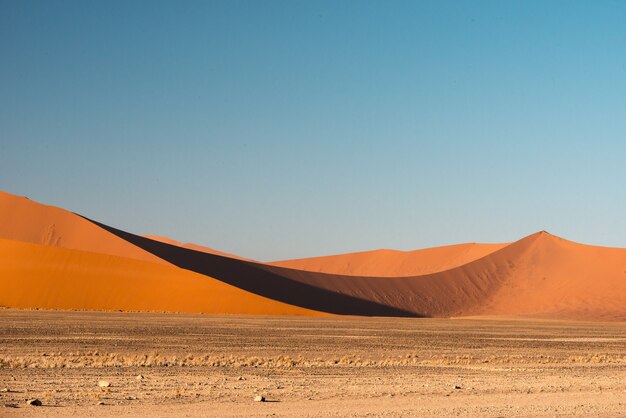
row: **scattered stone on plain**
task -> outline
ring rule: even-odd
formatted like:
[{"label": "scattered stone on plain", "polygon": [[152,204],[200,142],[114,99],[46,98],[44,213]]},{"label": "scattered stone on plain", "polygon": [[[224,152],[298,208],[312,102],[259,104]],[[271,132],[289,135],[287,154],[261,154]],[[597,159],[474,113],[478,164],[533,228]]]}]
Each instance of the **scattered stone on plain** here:
[{"label": "scattered stone on plain", "polygon": [[100,380],[99,382],[98,380],[98,386],[102,388],[110,387],[111,386],[110,382],[104,380]]},{"label": "scattered stone on plain", "polygon": [[34,398],[36,399],[31,399],[27,400],[27,404],[31,406],[41,406],[42,404],[42,402],[38,399]]},{"label": "scattered stone on plain", "polygon": [[264,402],[266,401],[265,397],[261,396],[262,395],[257,395],[256,397],[255,395],[254,401],[257,402]]}]

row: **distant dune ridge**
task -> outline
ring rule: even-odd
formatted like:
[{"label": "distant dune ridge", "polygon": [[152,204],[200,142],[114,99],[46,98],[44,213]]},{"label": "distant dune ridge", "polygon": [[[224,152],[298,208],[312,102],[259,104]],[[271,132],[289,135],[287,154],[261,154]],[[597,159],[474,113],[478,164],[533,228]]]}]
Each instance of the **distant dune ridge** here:
[{"label": "distant dune ridge", "polygon": [[261,263],[193,244],[183,244],[169,238],[137,235],[122,231],[59,208],[45,205],[0,191],[0,305],[5,307],[98,310],[158,311],[176,312],[285,315],[349,315],[439,317],[496,315],[586,320],[626,320],[626,249],[591,246],[571,242],[542,231],[508,244],[462,244],[411,251],[379,250],[341,255]]},{"label": "distant dune ridge", "polygon": [[467,243],[409,251],[403,251],[384,249],[346,254],[280,261],[267,263],[273,265],[310,271],[344,275],[392,277],[410,276],[433,273],[450,269],[475,260],[502,248],[508,244],[489,244]]}]

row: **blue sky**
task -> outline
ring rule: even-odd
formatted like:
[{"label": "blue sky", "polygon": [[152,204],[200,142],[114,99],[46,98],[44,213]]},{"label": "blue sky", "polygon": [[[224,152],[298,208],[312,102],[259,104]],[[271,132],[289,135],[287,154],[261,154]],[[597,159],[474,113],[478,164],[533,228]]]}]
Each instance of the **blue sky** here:
[{"label": "blue sky", "polygon": [[542,229],[580,242],[626,247],[626,24],[626,3],[619,1],[492,1],[378,1],[188,1],[184,2],[128,1],[0,1],[0,189],[66,208],[134,233],[164,235],[263,260],[320,255],[378,248],[410,249],[469,241],[508,242]]}]

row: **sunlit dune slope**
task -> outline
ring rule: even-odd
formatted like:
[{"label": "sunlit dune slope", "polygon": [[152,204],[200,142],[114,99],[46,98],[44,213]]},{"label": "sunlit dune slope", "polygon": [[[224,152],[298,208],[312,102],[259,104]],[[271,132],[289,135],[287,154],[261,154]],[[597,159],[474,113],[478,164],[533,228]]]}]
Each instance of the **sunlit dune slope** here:
[{"label": "sunlit dune slope", "polygon": [[446,270],[462,265],[480,258],[502,248],[508,244],[489,244],[467,243],[462,244],[430,248],[411,251],[401,251],[385,249],[370,251],[328,256],[287,260],[268,263],[272,265],[310,271],[344,275],[361,276],[396,277],[428,274]]},{"label": "sunlit dune slope", "polygon": [[161,263],[166,263],[159,258],[112,234],[96,226],[82,217],[61,208],[41,204],[24,197],[17,196],[0,191],[0,238],[66,248],[120,256]]},{"label": "sunlit dune slope", "polygon": [[108,255],[8,240],[0,239],[0,306],[20,308],[38,308],[95,310],[160,311],[194,313],[259,314],[284,315],[320,315],[320,313],[268,299],[231,286],[221,281],[173,266]]},{"label": "sunlit dune slope", "polygon": [[480,314],[535,315],[552,318],[622,320],[626,320],[626,249],[592,246],[576,243],[542,232],[527,248],[510,261],[514,264],[509,277],[484,305]]}]

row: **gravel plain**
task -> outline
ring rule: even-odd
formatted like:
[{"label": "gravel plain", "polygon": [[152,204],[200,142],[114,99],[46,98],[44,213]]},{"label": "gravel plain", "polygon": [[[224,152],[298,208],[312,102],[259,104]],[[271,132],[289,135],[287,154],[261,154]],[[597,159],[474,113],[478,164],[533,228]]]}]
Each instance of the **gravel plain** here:
[{"label": "gravel plain", "polygon": [[[181,416],[190,417],[213,416],[491,416],[626,416],[626,323],[588,323],[506,318],[456,319],[416,319],[341,317],[328,318],[215,316],[145,313],[47,311],[1,309],[0,314],[0,416]],[[40,399],[42,406],[27,405],[31,399]],[[263,396],[267,402],[254,402],[256,395]]]}]

